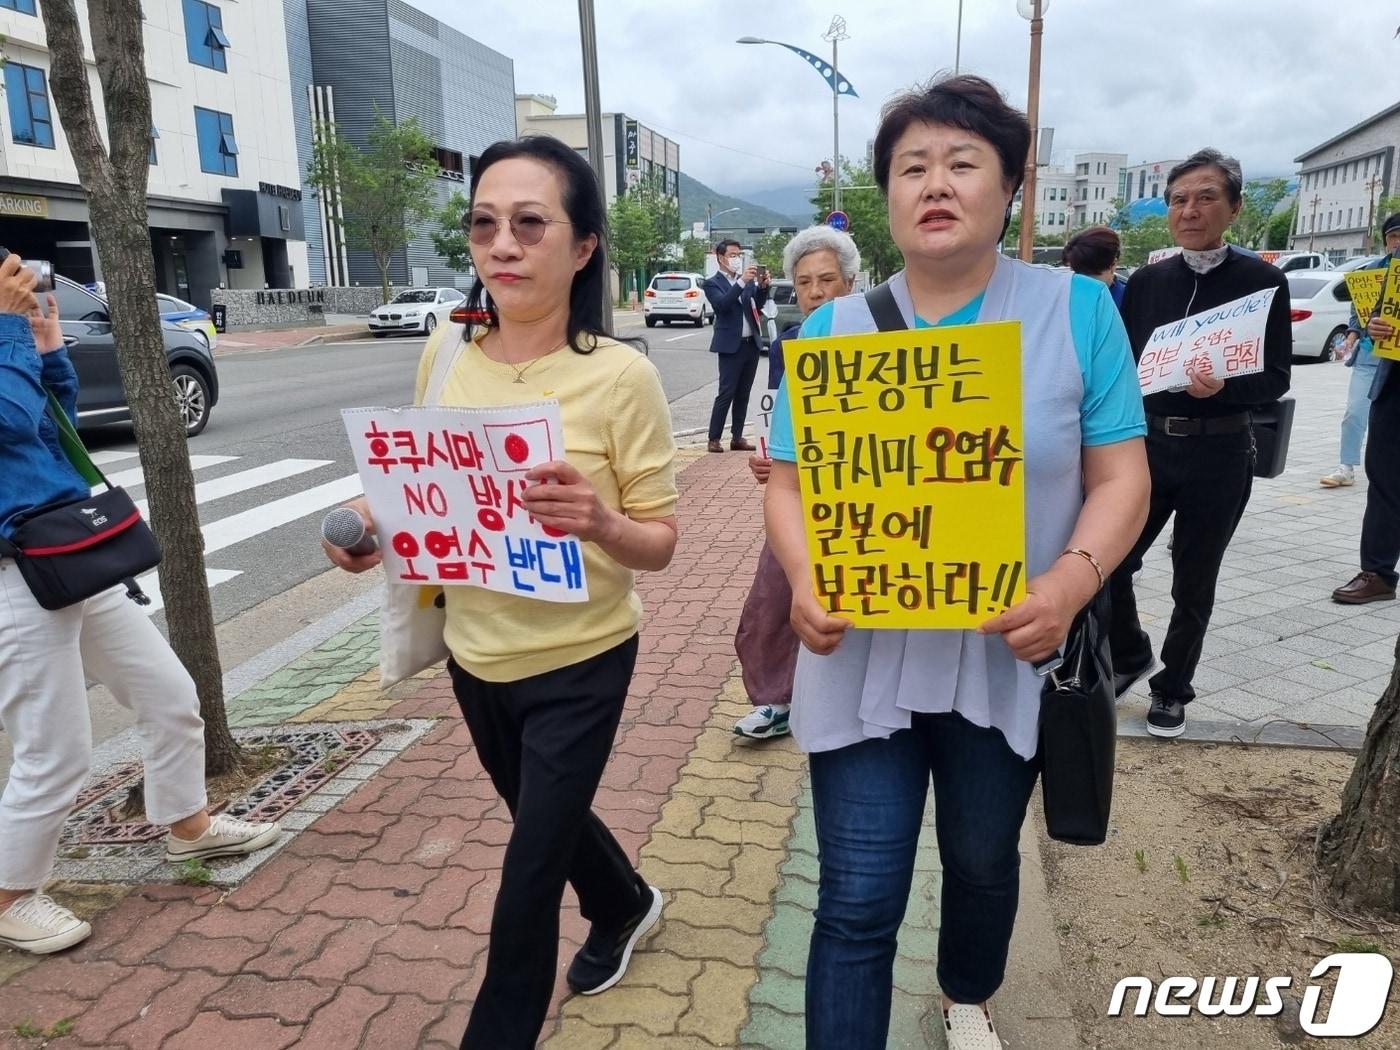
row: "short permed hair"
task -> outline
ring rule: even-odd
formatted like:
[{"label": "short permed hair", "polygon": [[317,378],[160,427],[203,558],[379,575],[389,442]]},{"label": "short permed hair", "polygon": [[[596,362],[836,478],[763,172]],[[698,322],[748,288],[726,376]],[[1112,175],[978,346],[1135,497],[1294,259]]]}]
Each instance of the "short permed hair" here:
[{"label": "short permed hair", "polygon": [[1169,201],[1171,187],[1174,182],[1190,172],[1206,167],[1213,167],[1220,171],[1225,181],[1228,199],[1231,205],[1239,204],[1242,200],[1243,178],[1239,161],[1213,148],[1206,147],[1197,151],[1171,169],[1167,178],[1166,193]]},{"label": "short permed hair", "polygon": [[814,252],[829,250],[836,255],[841,273],[848,281],[856,277],[860,269],[860,255],[854,241],[849,234],[825,225],[815,225],[800,231],[786,244],[783,255],[783,272],[790,278],[794,276],[795,267],[801,259]]},{"label": "short permed hair", "polygon": [[1063,261],[1074,271],[1081,274],[1098,275],[1113,267],[1119,258],[1121,243],[1119,235],[1107,226],[1097,225],[1085,228],[1074,234],[1065,245],[1063,252]]},{"label": "short permed hair", "polygon": [[986,79],[972,75],[943,76],[895,96],[882,109],[880,125],[874,143],[874,175],[882,191],[888,193],[890,170],[894,147],[911,125],[918,123],[940,124],[960,128],[987,140],[998,154],[1004,179],[1014,192],[1021,187],[1031,140],[1031,129],[1024,114],[1007,103],[998,89]]}]

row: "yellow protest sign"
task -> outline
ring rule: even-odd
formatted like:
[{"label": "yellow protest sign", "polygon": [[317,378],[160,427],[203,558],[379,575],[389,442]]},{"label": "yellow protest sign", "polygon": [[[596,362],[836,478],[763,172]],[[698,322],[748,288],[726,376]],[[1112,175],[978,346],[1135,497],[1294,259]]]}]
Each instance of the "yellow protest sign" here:
[{"label": "yellow protest sign", "polygon": [[1388,266],[1384,285],[1376,311],[1376,316],[1390,324],[1395,331],[1388,339],[1373,341],[1373,352],[1376,356],[1400,361],[1400,259],[1392,259]]},{"label": "yellow protest sign", "polygon": [[1386,270],[1381,268],[1347,272],[1344,279],[1360,324],[1364,327],[1375,310],[1386,278]]},{"label": "yellow protest sign", "polygon": [[1024,455],[1019,321],[794,340],[785,344],[786,373],[805,522],[816,593],[829,611],[865,628],[974,628],[1023,598],[1025,586]]}]

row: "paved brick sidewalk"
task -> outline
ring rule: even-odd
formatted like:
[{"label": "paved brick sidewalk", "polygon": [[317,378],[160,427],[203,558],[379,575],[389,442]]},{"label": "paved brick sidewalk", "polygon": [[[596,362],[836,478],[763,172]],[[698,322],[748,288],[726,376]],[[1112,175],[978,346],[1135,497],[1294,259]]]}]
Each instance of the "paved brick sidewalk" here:
[{"label": "paved brick sidewalk", "polygon": [[290,348],[337,340],[369,338],[370,334],[365,323],[355,323],[261,330],[232,331],[220,336],[214,355],[219,357],[235,353]]}]

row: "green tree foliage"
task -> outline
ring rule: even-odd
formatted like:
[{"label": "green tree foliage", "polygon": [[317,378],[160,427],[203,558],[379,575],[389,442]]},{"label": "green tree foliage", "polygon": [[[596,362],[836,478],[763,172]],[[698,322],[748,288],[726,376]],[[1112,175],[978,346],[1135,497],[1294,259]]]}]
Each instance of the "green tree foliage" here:
[{"label": "green tree foliage", "polygon": [[[861,268],[869,270],[873,281],[883,281],[903,266],[903,259],[890,234],[886,199],[876,186],[872,166],[866,163],[856,165],[844,159],[841,209],[850,219],[850,232],[861,254]],[[823,223],[832,209],[833,192],[829,182],[816,186],[812,198],[814,223]]]},{"label": "green tree foliage", "polygon": [[463,222],[471,204],[464,194],[459,191],[453,193],[436,217],[436,229],[431,235],[435,252],[445,260],[450,268],[462,272],[468,271],[471,267],[470,244]]},{"label": "green tree foliage", "polygon": [[1268,226],[1265,248],[1271,250],[1287,249],[1289,240],[1297,221],[1298,206],[1296,201],[1286,210],[1276,213],[1271,219]]},{"label": "green tree foliage", "polygon": [[434,181],[439,173],[433,141],[418,127],[415,117],[397,124],[378,114],[368,135],[366,148],[361,149],[340,135],[332,121],[321,124],[307,173],[307,182],[318,189],[323,205],[334,202],[343,218],[338,224],[347,247],[371,251],[381,275],[381,289],[386,301],[390,298],[388,268],[393,255],[414,238],[413,225],[429,220],[434,214]]},{"label": "green tree foliage", "polygon": [[1121,263],[1130,266],[1139,266],[1145,263],[1149,254],[1155,250],[1172,246],[1174,241],[1167,224],[1166,218],[1162,216],[1148,216],[1135,225],[1119,231],[1122,244]]},{"label": "green tree foliage", "polygon": [[1269,230],[1275,209],[1287,192],[1286,180],[1277,178],[1268,180],[1257,180],[1246,185],[1243,192],[1241,209],[1231,228],[1235,242],[1252,249],[1262,247]]},{"label": "green tree foliage", "polygon": [[704,273],[706,258],[712,248],[704,238],[692,237],[681,241],[681,253],[677,264],[681,270],[694,273]]},{"label": "green tree foliage", "polygon": [[785,233],[771,233],[758,237],[754,244],[753,253],[758,264],[767,267],[774,276],[782,272],[784,250],[793,235]]},{"label": "green tree foliage", "polygon": [[679,250],[681,222],[678,201],[665,192],[664,184],[657,177],[643,180],[615,199],[609,210],[609,258],[620,277],[620,291],[624,299],[628,291],[628,278],[634,278],[639,289],[655,270],[677,260],[683,248]]},{"label": "green tree foliage", "polygon": [[[1013,255],[1017,253],[1020,238],[1021,224],[1021,215],[1018,211],[1011,219],[1003,239],[1003,250],[1009,252]],[[1035,246],[1063,246],[1067,238],[1065,234],[1055,234],[1038,232],[1033,242]]]}]

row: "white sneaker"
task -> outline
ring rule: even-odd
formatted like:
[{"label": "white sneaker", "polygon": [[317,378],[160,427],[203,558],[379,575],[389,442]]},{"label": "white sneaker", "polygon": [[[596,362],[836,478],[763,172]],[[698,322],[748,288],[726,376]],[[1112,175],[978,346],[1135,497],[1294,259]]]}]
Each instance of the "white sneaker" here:
[{"label": "white sneaker", "polygon": [[212,816],[210,826],[200,838],[193,840],[183,840],[171,834],[166,835],[166,860],[172,862],[249,854],[272,844],[280,834],[280,826],[276,823],[253,823],[222,814]]},{"label": "white sneaker", "polygon": [[948,1050],[1003,1050],[1002,1044],[996,1033],[989,1013],[985,1006],[973,1004],[955,1004],[950,1008],[944,1010],[945,1038]]},{"label": "white sneaker", "polygon": [[47,954],[65,949],[88,938],[92,931],[90,924],[55,902],[46,894],[35,892],[18,899],[0,914],[0,942],[22,951],[34,954]]},{"label": "white sneaker", "polygon": [[1345,487],[1354,485],[1354,466],[1342,464],[1320,478],[1318,483],[1323,487]]},{"label": "white sneaker", "polygon": [[736,722],[732,731],[737,735],[749,738],[764,739],[785,735],[790,732],[789,719],[790,704],[761,705]]}]

